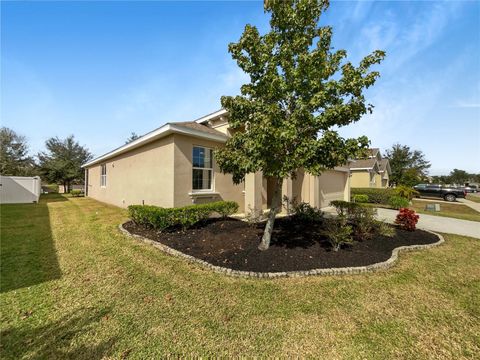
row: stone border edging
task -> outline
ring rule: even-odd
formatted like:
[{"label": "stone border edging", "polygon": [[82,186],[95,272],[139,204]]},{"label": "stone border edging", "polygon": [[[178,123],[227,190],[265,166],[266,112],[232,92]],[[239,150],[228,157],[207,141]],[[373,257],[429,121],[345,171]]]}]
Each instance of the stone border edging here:
[{"label": "stone border edging", "polygon": [[440,245],[445,242],[443,236],[434,232],[427,230],[423,230],[438,236],[439,240],[435,243],[418,245],[403,246],[393,249],[391,257],[385,261],[364,266],[336,268],[326,268],[307,270],[279,272],[263,272],[243,271],[217,266],[210,263],[169,247],[159,242],[131,233],[122,226],[127,222],[119,225],[120,231],[126,235],[138,239],[159,249],[168,254],[185,259],[189,262],[198,264],[205,268],[213,271],[219,273],[234,277],[251,278],[270,278],[268,279],[287,277],[300,277],[318,275],[347,275],[367,273],[391,268],[398,259],[399,253],[432,248]]}]

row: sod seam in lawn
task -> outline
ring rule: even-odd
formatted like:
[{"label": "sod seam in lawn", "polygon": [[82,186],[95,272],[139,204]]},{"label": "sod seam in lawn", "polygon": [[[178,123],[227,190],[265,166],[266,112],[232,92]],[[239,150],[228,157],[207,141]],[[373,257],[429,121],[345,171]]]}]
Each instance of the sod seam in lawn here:
[{"label": "sod seam in lawn", "polygon": [[438,248],[401,255],[398,264],[388,271],[367,275],[270,280],[236,279],[209,272],[121,234],[116,227],[126,219],[126,211],[85,198],[66,198],[59,195],[42,197],[40,205],[1,205],[1,359],[74,358],[141,358],[212,356],[261,356],[360,359],[473,359],[480,351],[480,271],[478,265],[480,241],[462,236],[444,235],[446,243]]}]

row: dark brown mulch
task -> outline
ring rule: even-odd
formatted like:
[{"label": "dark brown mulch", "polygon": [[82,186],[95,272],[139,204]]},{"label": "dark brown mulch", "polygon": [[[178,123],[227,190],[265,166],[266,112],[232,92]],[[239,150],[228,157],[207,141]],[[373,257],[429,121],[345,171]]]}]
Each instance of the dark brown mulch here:
[{"label": "dark brown mulch", "polygon": [[412,232],[396,229],[396,235],[392,237],[377,236],[369,240],[355,242],[351,245],[344,246],[337,252],[333,251],[325,236],[321,235],[324,227],[320,224],[305,224],[299,223],[289,218],[281,218],[276,220],[271,246],[267,251],[259,251],[257,247],[262,237],[264,224],[252,226],[242,221],[231,219],[213,219],[186,231],[167,232],[161,233],[129,222],[123,226],[130,232],[159,242],[182,252],[216,265],[237,270],[263,272],[276,272],[328,268],[362,266],[384,261],[390,257],[394,248],[402,246],[420,244],[430,244],[439,241],[438,237],[430,233],[420,230]]}]

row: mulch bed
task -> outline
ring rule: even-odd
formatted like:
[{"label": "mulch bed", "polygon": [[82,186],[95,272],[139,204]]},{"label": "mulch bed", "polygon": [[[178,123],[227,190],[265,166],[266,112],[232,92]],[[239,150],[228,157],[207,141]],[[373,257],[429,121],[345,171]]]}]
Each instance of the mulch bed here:
[{"label": "mulch bed", "polygon": [[264,252],[257,249],[263,233],[264,224],[250,225],[243,221],[232,219],[211,219],[206,222],[186,231],[180,231],[160,232],[137,225],[130,221],[123,226],[130,232],[159,242],[172,248],[215,265],[236,270],[260,272],[276,272],[345,267],[364,266],[384,261],[391,257],[393,249],[402,246],[430,244],[439,241],[438,237],[431,233],[420,230],[412,232],[397,229],[394,237],[377,236],[369,240],[355,242],[351,245],[344,246],[337,252],[333,251],[326,237],[322,235],[323,228],[322,224],[306,224],[300,223],[290,218],[280,218],[276,220],[270,248]]}]

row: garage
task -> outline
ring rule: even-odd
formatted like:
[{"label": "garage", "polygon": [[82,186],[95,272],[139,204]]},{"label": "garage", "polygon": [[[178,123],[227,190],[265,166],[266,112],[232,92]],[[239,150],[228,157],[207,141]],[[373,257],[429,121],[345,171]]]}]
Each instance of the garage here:
[{"label": "garage", "polygon": [[345,191],[347,187],[348,183],[348,171],[342,171],[332,170],[324,173],[318,177],[318,181],[319,191],[318,195],[319,197],[319,207],[321,208],[329,206],[330,202],[336,200],[348,200],[348,192]]}]

